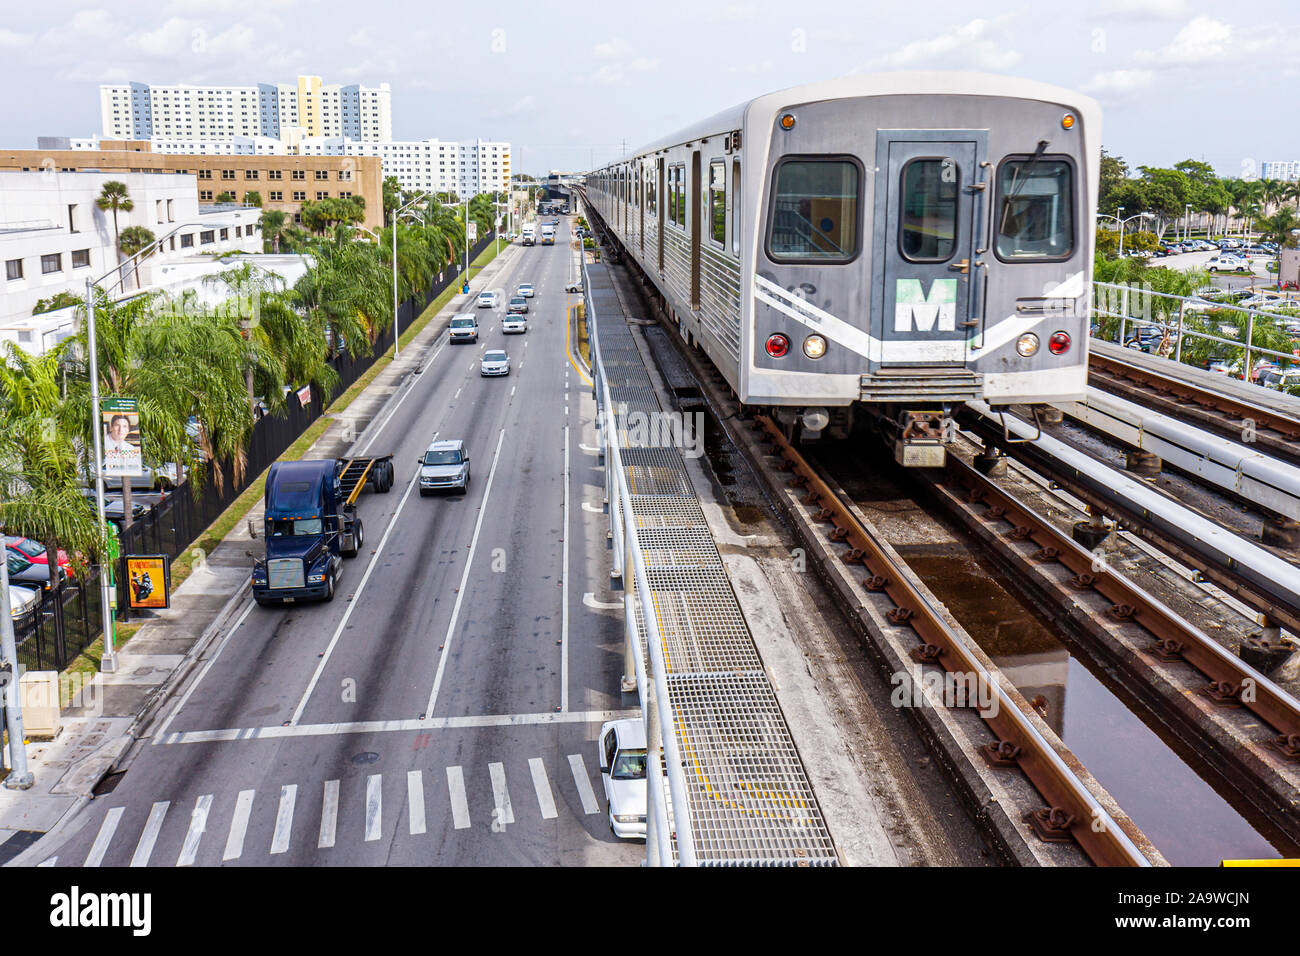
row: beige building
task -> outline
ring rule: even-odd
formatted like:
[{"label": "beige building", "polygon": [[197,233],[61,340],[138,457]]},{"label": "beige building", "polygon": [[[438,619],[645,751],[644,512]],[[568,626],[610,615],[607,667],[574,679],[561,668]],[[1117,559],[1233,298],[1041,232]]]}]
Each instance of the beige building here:
[{"label": "beige building", "polygon": [[21,171],[194,174],[197,187],[197,199],[200,204],[213,204],[221,193],[231,193],[236,203],[247,203],[250,191],[260,194],[262,209],[284,212],[295,223],[301,222],[301,203],[333,197],[361,196],[365,201],[364,227],[378,229],[383,221],[381,158],[364,156],[233,155],[164,154],[152,152],[149,141],[104,141],[98,150],[73,149],[59,150],[0,150],[0,170]]}]

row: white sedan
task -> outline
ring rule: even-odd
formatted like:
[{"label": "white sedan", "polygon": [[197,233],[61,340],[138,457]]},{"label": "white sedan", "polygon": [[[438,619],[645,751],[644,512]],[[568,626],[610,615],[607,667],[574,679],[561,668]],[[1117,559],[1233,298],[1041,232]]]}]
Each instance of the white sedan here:
[{"label": "white sedan", "polygon": [[597,743],[603,785],[609,811],[610,829],[620,838],[646,838],[647,794],[646,770],[647,752],[644,724],[640,718],[611,721],[602,726]]}]

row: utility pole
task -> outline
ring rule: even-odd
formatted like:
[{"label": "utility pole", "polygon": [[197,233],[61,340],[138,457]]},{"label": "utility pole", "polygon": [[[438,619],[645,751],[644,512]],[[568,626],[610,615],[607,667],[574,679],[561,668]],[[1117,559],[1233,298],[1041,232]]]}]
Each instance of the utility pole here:
[{"label": "utility pole", "polygon": [[0,684],[3,688],[3,700],[9,737],[10,761],[11,771],[4,781],[5,788],[24,790],[30,788],[34,782],[34,776],[27,768],[25,745],[25,735],[22,717],[18,667],[12,617],[8,610],[10,606],[7,562],[0,562],[0,607],[5,611],[0,616],[0,665]]}]

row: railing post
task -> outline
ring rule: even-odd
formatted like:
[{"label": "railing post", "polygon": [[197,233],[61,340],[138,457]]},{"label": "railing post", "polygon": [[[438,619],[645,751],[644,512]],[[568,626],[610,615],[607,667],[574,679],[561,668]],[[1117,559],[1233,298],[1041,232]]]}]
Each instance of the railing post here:
[{"label": "railing post", "polygon": [[1175,347],[1175,361],[1181,362],[1181,352],[1183,340],[1184,321],[1186,300],[1179,299],[1179,311],[1178,320],[1177,339]]},{"label": "railing post", "polygon": [[1125,282],[1122,288],[1120,316],[1121,322],[1120,326],[1119,343],[1121,346],[1125,344],[1126,334],[1126,327],[1128,318],[1129,306],[1129,294],[1130,288],[1129,283]]},{"label": "railing post", "polygon": [[1251,370],[1251,357],[1253,341],[1254,315],[1254,311],[1248,313],[1248,317],[1243,376],[1243,380],[1248,382],[1252,381]]}]

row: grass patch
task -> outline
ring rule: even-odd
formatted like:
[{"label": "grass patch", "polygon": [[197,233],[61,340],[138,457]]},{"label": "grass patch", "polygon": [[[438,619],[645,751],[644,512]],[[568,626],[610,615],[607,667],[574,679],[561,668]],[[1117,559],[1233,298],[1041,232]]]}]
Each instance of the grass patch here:
[{"label": "grass patch", "polygon": [[[460,291],[460,282],[453,282],[429,304],[421,314],[399,336],[400,345],[405,349],[420,334],[427,325]],[[390,348],[355,382],[327,408],[327,414],[338,414],[344,411],[357,396],[392,362],[394,349]],[[470,265],[470,282],[497,254],[495,241],[487,247]]]},{"label": "grass patch", "polygon": [[585,315],[585,302],[578,304],[576,308],[576,330],[578,351],[589,369],[591,367],[590,344],[588,327]]}]

